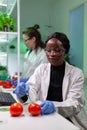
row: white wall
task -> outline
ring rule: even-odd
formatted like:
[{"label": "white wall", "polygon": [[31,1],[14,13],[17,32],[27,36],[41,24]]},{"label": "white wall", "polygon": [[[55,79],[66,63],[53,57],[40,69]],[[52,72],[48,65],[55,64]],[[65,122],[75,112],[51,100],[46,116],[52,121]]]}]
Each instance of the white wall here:
[{"label": "white wall", "polygon": [[22,31],[27,27],[33,26],[35,24],[39,24],[40,26],[40,31],[42,34],[43,39],[44,39],[48,36],[52,29],[50,26],[51,26],[51,19],[53,8],[53,7],[55,3],[53,0],[26,0],[26,3],[25,0],[21,0],[21,29]]}]

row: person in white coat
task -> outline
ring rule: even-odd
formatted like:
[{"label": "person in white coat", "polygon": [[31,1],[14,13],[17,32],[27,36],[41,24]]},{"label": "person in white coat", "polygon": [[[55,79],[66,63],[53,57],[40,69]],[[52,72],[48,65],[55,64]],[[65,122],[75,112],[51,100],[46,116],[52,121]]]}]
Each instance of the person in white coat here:
[{"label": "person in white coat", "polygon": [[[41,35],[39,31],[37,30],[40,28],[39,25],[35,24],[33,27],[29,27],[25,30],[22,32],[23,37],[26,47],[27,45],[28,50],[24,57],[24,67],[23,67],[24,69],[22,73],[21,80],[19,81],[24,82],[26,82],[29,78],[34,72],[34,71],[38,65],[42,64],[40,63],[48,62],[46,57],[45,50],[45,44],[43,42],[41,38]],[[17,80],[13,83],[16,87],[17,83]]]},{"label": "person in white coat", "polygon": [[84,114],[84,103],[85,105],[83,89],[84,78],[82,70],[72,65],[71,65],[67,62],[64,59],[65,54],[69,53],[70,45],[69,41],[66,35],[62,33],[58,32],[56,32],[49,36],[46,42],[46,53],[49,63],[44,63],[37,67],[34,73],[26,84],[22,83],[18,85],[15,91],[15,93],[19,99],[24,102],[28,101],[28,95],[31,99],[33,101],[41,101],[41,109],[42,109],[41,113],[44,114],[50,114],[54,112],[56,107],[56,111],[69,120],[82,129],[80,130],[87,130],[87,115]]},{"label": "person in white coat", "polygon": [[30,27],[26,29],[26,30],[22,32],[23,36],[23,38],[27,47],[28,49],[29,47],[29,50],[25,55],[24,71],[23,77],[26,78],[31,76],[34,72],[34,71],[39,64],[42,63],[47,62],[47,60],[45,52],[44,48],[45,50],[45,45],[42,41],[40,32],[37,30],[40,28],[39,25],[36,24],[32,27]]}]

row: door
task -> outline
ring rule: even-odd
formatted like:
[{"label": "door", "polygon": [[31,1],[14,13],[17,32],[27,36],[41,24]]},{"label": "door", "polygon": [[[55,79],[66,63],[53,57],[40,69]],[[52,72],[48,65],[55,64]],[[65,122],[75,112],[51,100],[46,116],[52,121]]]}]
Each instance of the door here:
[{"label": "door", "polygon": [[84,20],[84,6],[83,4],[77,8],[73,9],[70,13],[70,40],[71,44],[70,57],[70,63],[82,69],[83,69],[83,34]]}]

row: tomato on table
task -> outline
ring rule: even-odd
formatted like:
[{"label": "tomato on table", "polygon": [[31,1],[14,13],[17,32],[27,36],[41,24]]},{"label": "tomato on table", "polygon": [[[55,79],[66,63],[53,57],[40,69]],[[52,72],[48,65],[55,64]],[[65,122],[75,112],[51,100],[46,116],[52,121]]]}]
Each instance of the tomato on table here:
[{"label": "tomato on table", "polygon": [[40,115],[41,111],[41,106],[39,104],[35,103],[30,103],[28,107],[28,112],[31,113],[32,116],[36,116]]},{"label": "tomato on table", "polygon": [[18,103],[13,103],[10,107],[10,112],[11,116],[20,116],[21,115],[23,111],[23,107],[22,104],[17,102]]}]

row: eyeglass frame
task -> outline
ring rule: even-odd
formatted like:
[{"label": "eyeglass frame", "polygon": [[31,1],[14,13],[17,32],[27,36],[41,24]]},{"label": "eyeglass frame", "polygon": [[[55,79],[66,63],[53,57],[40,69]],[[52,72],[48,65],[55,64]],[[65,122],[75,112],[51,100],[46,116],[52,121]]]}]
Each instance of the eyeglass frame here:
[{"label": "eyeglass frame", "polygon": [[49,49],[44,48],[46,49],[44,50],[48,52],[46,53],[51,53],[51,51],[54,51],[56,53],[60,53],[62,52],[60,51],[65,52],[65,49],[61,48]]},{"label": "eyeglass frame", "polygon": [[26,42],[32,38],[29,37],[28,39],[24,39],[25,43]]}]

